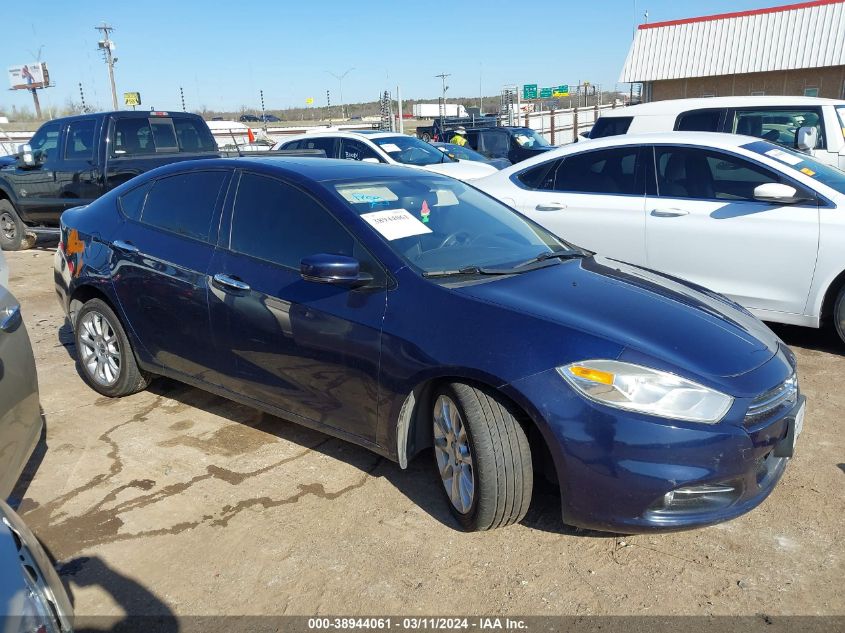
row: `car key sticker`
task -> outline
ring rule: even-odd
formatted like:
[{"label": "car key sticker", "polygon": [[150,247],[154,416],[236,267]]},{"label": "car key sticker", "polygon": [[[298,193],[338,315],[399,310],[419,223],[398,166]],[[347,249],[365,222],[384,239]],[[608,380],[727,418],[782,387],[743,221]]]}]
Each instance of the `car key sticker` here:
[{"label": "car key sticker", "polygon": [[378,211],[363,214],[359,216],[372,226],[383,236],[390,241],[421,234],[431,233],[432,231],[405,209],[390,209],[392,210]]}]

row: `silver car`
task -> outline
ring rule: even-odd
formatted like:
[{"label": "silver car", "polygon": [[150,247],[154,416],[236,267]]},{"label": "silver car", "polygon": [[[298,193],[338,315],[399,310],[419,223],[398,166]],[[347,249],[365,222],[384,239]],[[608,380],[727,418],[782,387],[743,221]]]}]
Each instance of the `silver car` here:
[{"label": "silver car", "polygon": [[[27,331],[23,323],[19,303],[2,284],[0,290],[0,633],[18,633],[39,631],[45,633],[68,633],[72,631],[72,607],[66,591],[44,549],[22,520],[4,500],[9,496],[39,440],[43,425],[40,409],[37,378],[34,357]],[[5,261],[0,253],[0,279],[8,280],[8,272]]]}]

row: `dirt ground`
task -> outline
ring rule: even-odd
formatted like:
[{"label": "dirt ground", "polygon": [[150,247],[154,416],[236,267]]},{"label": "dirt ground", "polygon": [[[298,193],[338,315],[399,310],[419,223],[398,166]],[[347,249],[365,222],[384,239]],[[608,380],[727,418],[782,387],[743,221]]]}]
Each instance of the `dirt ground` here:
[{"label": "dirt ground", "polygon": [[562,525],[555,488],[540,488],[524,523],[489,533],[465,534],[451,520],[428,454],[424,453],[405,470],[363,449],[171,381],[155,381],[148,391],[118,401],[101,397],[84,384],[75,370],[73,340],[54,295],[51,247],[6,255],[11,271],[10,287],[21,303],[37,360],[47,440],[31,466],[32,479],[19,487],[21,515],[53,553],[73,594],[78,615],[354,614],[639,615],[796,615],[845,614],[843,571],[845,451],[841,421],[845,403],[845,347],[828,332],[781,327],[776,330],[798,355],[801,386],[808,399],[808,414],[796,455],[773,494],[757,510],[726,524],[688,532],[641,536],[583,533]]}]

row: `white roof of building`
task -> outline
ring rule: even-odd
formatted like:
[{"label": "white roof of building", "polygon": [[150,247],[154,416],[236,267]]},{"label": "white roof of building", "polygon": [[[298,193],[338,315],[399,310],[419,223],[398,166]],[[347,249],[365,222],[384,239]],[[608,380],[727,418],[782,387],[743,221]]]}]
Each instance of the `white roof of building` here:
[{"label": "white roof of building", "polygon": [[798,96],[738,96],[676,99],[656,101],[603,111],[601,117],[674,115],[691,110],[713,108],[766,107],[804,107],[830,105],[845,106],[845,100]]},{"label": "white roof of building", "polygon": [[845,0],[815,0],[809,2],[769,8],[640,25],[620,76],[620,82],[636,82],[774,71],[845,65]]}]

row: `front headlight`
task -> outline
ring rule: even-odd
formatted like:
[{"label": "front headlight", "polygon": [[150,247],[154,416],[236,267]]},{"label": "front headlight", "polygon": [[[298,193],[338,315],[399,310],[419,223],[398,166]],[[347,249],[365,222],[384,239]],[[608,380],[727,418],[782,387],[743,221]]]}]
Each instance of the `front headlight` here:
[{"label": "front headlight", "polygon": [[592,400],[613,407],[666,418],[710,424],[719,423],[734,402],[732,397],[670,373],[620,361],[606,360],[589,360],[556,368],[562,377],[577,391]]}]

